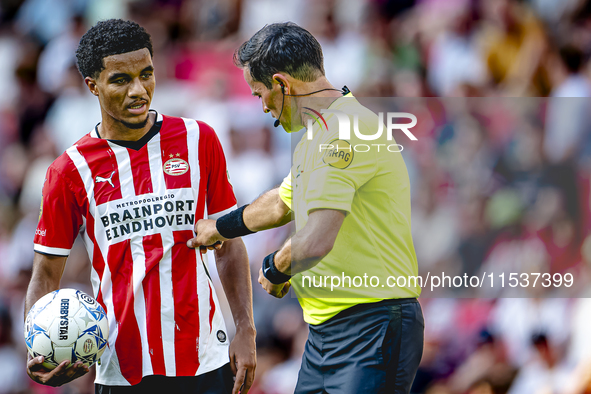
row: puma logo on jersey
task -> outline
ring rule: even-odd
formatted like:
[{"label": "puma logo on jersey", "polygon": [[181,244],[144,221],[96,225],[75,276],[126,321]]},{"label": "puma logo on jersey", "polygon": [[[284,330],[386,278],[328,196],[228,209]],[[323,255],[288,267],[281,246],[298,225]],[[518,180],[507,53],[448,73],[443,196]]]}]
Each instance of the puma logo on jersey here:
[{"label": "puma logo on jersey", "polygon": [[112,182],[112,178],[116,171],[113,171],[109,177],[107,178],[106,178],[100,176],[96,176],[95,181],[97,183],[107,182],[113,187],[115,187],[113,183]]}]

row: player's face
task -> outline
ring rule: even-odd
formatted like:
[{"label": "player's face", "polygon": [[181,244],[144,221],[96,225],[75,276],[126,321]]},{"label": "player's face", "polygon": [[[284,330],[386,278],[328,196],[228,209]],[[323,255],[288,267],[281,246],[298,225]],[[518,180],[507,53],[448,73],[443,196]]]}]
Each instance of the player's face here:
[{"label": "player's face", "polygon": [[[138,129],[143,127],[147,124],[150,105],[155,87],[154,69],[151,56],[147,47],[136,51],[105,57],[103,61],[105,67],[95,82],[95,89],[98,96],[103,114],[131,129]],[[93,87],[89,84],[92,92]]]},{"label": "player's face", "polygon": [[[244,67],[243,72],[244,78],[251,89],[252,95],[259,98],[262,104],[263,110],[266,114],[270,112],[273,118],[277,119],[281,113],[281,117],[279,120],[284,129],[289,132],[291,129],[291,112],[288,103],[290,102],[289,97],[285,97],[285,102],[283,102],[283,96],[279,84],[274,84],[271,89],[267,88],[262,82],[254,81],[250,75],[250,71],[248,67]],[[281,110],[283,104],[283,113]]]}]

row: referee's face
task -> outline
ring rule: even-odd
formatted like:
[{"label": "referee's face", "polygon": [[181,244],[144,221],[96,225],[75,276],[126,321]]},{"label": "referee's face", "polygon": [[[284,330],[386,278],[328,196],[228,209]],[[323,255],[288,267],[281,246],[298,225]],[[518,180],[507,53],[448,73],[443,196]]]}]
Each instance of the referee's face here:
[{"label": "referee's face", "polygon": [[154,69],[151,56],[147,48],[117,55],[108,56],[103,59],[104,68],[95,82],[93,93],[98,96],[104,121],[106,116],[130,129],[140,129],[147,125],[150,105],[155,87]]},{"label": "referee's face", "polygon": [[250,88],[253,96],[258,97],[261,101],[264,113],[271,113],[272,117],[279,120],[284,129],[289,132],[291,128],[291,119],[289,105],[289,97],[284,98],[279,84],[274,82],[271,89],[267,88],[262,82],[254,81],[250,75],[250,71],[248,67],[243,67],[243,76]]}]

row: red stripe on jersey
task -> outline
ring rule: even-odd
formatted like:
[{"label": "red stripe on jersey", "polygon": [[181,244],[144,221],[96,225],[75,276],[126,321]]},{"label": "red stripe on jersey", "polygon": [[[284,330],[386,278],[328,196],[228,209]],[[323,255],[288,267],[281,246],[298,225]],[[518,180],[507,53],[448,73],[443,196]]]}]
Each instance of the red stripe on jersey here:
[{"label": "red stripe on jersey", "polygon": [[203,165],[200,165],[200,174],[198,190],[196,207],[195,214],[195,224],[199,220],[204,218],[206,202],[207,200],[207,184],[208,178],[207,167]]},{"label": "red stripe on jersey", "polygon": [[223,211],[236,205],[236,200],[232,186],[229,180],[225,158],[221,145],[214,131],[210,126],[203,122],[197,121],[199,128],[199,143],[198,152],[200,172],[199,198],[197,206],[196,220],[202,218],[204,204],[207,204],[207,208],[208,214],[214,214]]},{"label": "red stripe on jersey", "polygon": [[99,287],[99,291],[98,294],[96,298],[97,302],[102,306],[105,311],[106,314],[107,312],[107,308],[104,302],[101,289]]},{"label": "red stripe on jersey", "polygon": [[77,149],[84,158],[90,169],[94,185],[94,197],[97,205],[122,198],[117,160],[115,154],[105,139],[91,143],[78,145]]},{"label": "red stripe on jersey", "polygon": [[172,277],[174,304],[175,334],[175,359],[177,376],[194,376],[199,366],[198,348],[199,344],[199,310],[197,294],[197,259],[195,250],[187,248],[186,242],[193,237],[193,231],[174,231],[174,245],[172,249]]},{"label": "red stripe on jersey", "polygon": [[184,121],[180,118],[163,116],[163,124],[160,132],[161,140],[161,151],[164,176],[167,189],[176,189],[184,187],[187,188],[191,187],[191,170],[188,164],[187,132]]},{"label": "red stripe on jersey", "polygon": [[208,148],[212,148],[208,144],[214,132],[213,129],[203,122],[197,121],[199,127],[200,139],[199,137],[198,155],[200,175],[199,181],[197,202],[195,214],[196,216],[195,221],[197,221],[204,218],[206,202],[207,202],[207,198],[209,175],[211,168],[207,159]]},{"label": "red stripe on jersey", "polygon": [[153,375],[166,375],[163,348],[161,318],[161,296],[160,287],[159,264],[163,254],[162,238],[160,234],[156,234],[143,237],[143,245],[146,258],[146,274],[142,283],[143,287],[146,306],[147,332],[147,336],[153,371]]},{"label": "red stripe on jersey", "polygon": [[211,286],[211,283],[209,283],[210,303],[209,323],[210,329],[211,331],[212,326],[213,318],[215,314],[216,309],[214,300],[213,295],[213,290]]},{"label": "red stripe on jersey", "polygon": [[130,244],[130,239],[110,246],[107,260],[111,272],[113,304],[118,328],[118,335],[115,346],[122,375],[132,385],[139,383],[142,378],[142,346],[140,333],[134,310],[133,271],[133,259]]},{"label": "red stripe on jersey", "polygon": [[42,206],[36,233],[34,239],[34,243],[52,248],[71,249],[83,223],[83,217],[88,214],[88,204],[84,184],[74,164],[65,152],[48,168],[42,191]]},{"label": "red stripe on jersey", "polygon": [[149,155],[145,144],[140,150],[136,151],[132,149],[127,149],[129,154],[135,192],[137,196],[153,192],[153,188],[149,163]]}]

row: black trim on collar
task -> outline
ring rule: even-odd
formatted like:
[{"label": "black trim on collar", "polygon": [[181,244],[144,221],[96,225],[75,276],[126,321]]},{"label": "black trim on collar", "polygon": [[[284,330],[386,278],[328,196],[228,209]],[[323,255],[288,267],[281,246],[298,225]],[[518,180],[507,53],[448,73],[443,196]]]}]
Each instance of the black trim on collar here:
[{"label": "black trim on collar", "polygon": [[[162,121],[156,121],[145,135],[139,140],[135,141],[120,140],[116,140],[106,139],[108,141],[126,148],[132,149],[138,151],[150,141],[155,135],[159,133],[162,125]],[[100,134],[97,127],[100,123],[95,126],[95,130],[98,138],[103,139]],[[156,120],[158,119],[158,114],[156,111],[152,111],[156,113]]]}]

